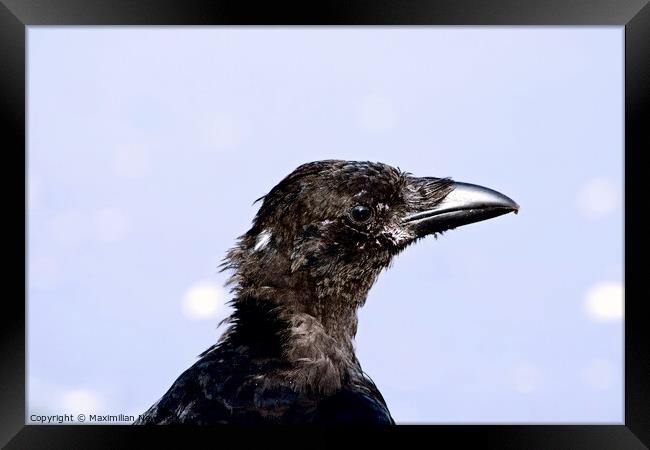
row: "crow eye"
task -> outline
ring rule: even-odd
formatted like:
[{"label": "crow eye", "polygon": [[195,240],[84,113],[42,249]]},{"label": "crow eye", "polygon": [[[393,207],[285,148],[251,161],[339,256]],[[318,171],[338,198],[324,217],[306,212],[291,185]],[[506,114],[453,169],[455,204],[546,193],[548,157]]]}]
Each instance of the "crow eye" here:
[{"label": "crow eye", "polygon": [[350,213],[351,217],[355,222],[360,223],[365,223],[369,221],[372,216],[372,211],[369,207],[362,205],[358,205],[353,207]]}]

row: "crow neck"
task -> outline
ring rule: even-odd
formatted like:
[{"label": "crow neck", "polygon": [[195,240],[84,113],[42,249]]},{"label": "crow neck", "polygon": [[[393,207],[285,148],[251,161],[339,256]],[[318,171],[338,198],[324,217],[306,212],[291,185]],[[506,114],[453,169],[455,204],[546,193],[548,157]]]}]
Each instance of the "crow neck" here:
[{"label": "crow neck", "polygon": [[353,354],[353,342],[356,335],[358,322],[357,313],[358,306],[366,299],[352,299],[319,295],[317,290],[307,291],[302,288],[294,288],[286,287],[282,288],[265,286],[259,289],[247,289],[248,294],[246,298],[253,299],[265,313],[270,321],[279,320],[277,327],[281,328],[281,335],[288,337],[287,344],[292,344],[292,337],[299,337],[296,341],[314,341],[310,344],[325,342]]},{"label": "crow neck", "polygon": [[233,328],[226,339],[229,345],[237,347],[243,344],[253,353],[265,358],[277,359],[282,369],[271,375],[277,383],[283,384],[297,391],[329,395],[342,387],[351,380],[363,375],[354,353],[353,340],[356,329],[356,314],[343,321],[339,316],[330,319],[327,315],[320,316],[287,308],[269,299],[245,297],[235,300],[235,310],[231,318]]},{"label": "crow neck", "polygon": [[[236,270],[231,279],[238,300],[234,302],[237,312],[239,303],[245,300],[247,307],[261,308],[266,321],[275,323],[273,334],[265,337],[277,343],[280,350],[272,355],[290,367],[284,376],[295,389],[315,389],[320,392],[333,392],[352,378],[360,376],[361,369],[354,353],[354,340],[357,330],[357,310],[364,304],[367,294],[382,266],[378,263],[369,269],[367,264],[346,261],[342,264],[332,264],[338,260],[316,260],[314,265],[309,261],[301,266],[292,265],[291,251],[279,251],[275,248],[251,252],[248,244],[235,249],[230,253],[226,267]],[[247,330],[243,320],[238,320]],[[249,335],[256,336],[254,330]]]},{"label": "crow neck", "polygon": [[368,292],[377,274],[369,276],[366,270],[362,276],[353,270],[321,274],[306,270],[292,272],[288,265],[278,258],[264,263],[250,260],[238,265],[237,272],[231,280],[237,284],[235,291],[239,298],[253,298],[257,301],[272,304],[278,313],[288,325],[290,332],[294,322],[301,322],[302,330],[307,326],[314,332],[326,335],[341,347],[352,350],[354,337],[357,331],[357,311],[365,303]]}]

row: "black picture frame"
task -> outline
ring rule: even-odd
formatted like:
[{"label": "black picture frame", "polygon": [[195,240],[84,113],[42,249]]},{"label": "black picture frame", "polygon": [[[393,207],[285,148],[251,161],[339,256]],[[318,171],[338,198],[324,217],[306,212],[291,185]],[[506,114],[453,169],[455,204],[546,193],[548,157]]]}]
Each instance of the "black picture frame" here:
[{"label": "black picture frame", "polygon": [[[7,280],[25,280],[19,289],[26,296],[26,223],[25,184],[18,188],[7,174],[22,171],[26,178],[26,67],[26,27],[33,25],[432,25],[529,25],[616,25],[625,27],[625,184],[625,216],[625,349],[625,419],[622,425],[449,425],[394,427],[390,429],[372,429],[367,435],[401,439],[405,433],[427,433],[425,443],[454,442],[453,447],[549,449],[636,449],[650,445],[650,337],[643,312],[645,297],[640,283],[647,268],[640,260],[646,247],[640,228],[640,222],[633,219],[636,205],[642,204],[642,163],[643,151],[649,149],[647,124],[650,78],[650,7],[647,0],[558,0],[536,1],[506,0],[408,0],[322,0],[318,2],[191,0],[0,0],[0,102],[4,165],[5,199],[6,222],[12,227],[5,235],[4,249],[12,251],[17,257],[11,258],[5,253]],[[179,433],[183,439],[235,436],[242,444],[252,437],[272,433],[294,440],[294,432],[279,428],[255,434],[239,429],[109,426],[47,426],[25,425],[25,305],[19,295],[6,295],[3,302],[2,351],[3,368],[0,372],[0,442],[8,448],[120,448],[135,440],[148,443],[161,438],[170,444]],[[337,441],[341,437],[338,433],[310,429],[311,436]]]}]

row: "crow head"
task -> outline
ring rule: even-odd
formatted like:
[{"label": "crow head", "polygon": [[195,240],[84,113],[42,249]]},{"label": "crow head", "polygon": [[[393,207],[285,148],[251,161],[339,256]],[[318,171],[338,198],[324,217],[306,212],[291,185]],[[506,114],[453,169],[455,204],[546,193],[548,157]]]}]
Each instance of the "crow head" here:
[{"label": "crow head", "polygon": [[286,177],[264,197],[251,229],[239,239],[238,246],[229,252],[224,266],[235,270],[233,281],[239,295],[270,299],[299,312],[305,312],[320,319],[328,317],[337,318],[345,311],[354,310],[363,303],[369,290],[380,271],[389,265],[393,256],[420,238],[463,225],[495,217],[518,209],[518,205],[506,196],[489,189],[469,184],[453,182],[449,178],[417,177],[382,163],[328,160],[303,164]]}]

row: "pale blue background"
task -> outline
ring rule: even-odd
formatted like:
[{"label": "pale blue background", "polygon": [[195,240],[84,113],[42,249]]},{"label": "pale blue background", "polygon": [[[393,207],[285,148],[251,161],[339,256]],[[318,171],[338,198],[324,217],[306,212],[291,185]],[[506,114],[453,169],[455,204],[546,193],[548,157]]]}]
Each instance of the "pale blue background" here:
[{"label": "pale blue background", "polygon": [[205,320],[193,320],[182,313],[182,300],[189,287],[201,280],[224,284],[216,266],[236,237],[246,231],[257,208],[251,204],[300,163],[329,158],[382,161],[421,176],[443,176],[493,187],[518,201],[522,212],[455,230],[407,249],[380,278],[361,313],[357,347],[362,365],[381,389],[397,422],[563,423],[623,421],[623,320],[595,320],[584,305],[590,288],[603,281],[622,283],[623,28],[433,28],[56,28],[28,28],[28,201],[28,361],[29,413],[82,413],[84,408],[112,414],[135,414],[148,408],[223,330],[215,327],[226,311]]}]

